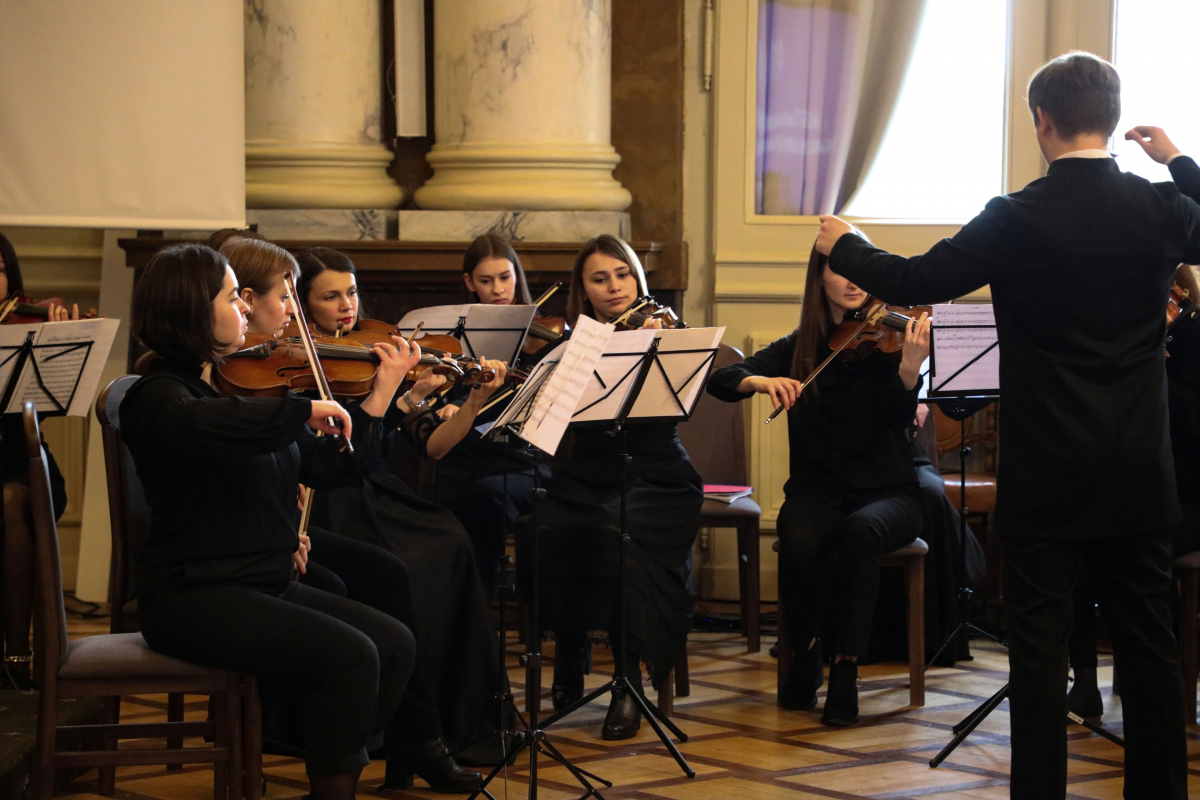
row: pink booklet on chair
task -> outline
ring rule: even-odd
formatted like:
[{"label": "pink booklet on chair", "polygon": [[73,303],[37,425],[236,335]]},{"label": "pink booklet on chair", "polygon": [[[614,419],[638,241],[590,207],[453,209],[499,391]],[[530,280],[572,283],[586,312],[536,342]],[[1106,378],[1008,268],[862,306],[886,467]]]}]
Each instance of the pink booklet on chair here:
[{"label": "pink booklet on chair", "polygon": [[722,502],[731,503],[738,499],[751,495],[753,491],[752,487],[748,486],[725,485],[713,484],[704,484],[704,495],[706,499],[716,500]]}]

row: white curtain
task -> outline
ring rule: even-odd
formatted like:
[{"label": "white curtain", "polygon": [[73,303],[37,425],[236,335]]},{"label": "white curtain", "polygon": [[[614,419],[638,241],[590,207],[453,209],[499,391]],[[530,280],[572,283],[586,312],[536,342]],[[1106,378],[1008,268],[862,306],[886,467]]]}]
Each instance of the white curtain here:
[{"label": "white curtain", "polygon": [[237,0],[0,0],[0,224],[20,225],[157,229],[174,228],[207,229],[244,225],[245,212],[243,45],[243,2]]}]

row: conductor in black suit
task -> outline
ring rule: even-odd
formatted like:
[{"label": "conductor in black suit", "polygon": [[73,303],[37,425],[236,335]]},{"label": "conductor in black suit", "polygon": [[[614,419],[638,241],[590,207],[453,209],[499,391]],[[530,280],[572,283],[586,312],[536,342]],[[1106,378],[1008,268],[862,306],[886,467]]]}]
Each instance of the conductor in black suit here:
[{"label": "conductor in black suit", "polygon": [[1154,184],[1120,170],[1106,149],[1120,116],[1120,80],[1112,65],[1090,54],[1073,53],[1051,60],[1032,77],[1027,93],[1039,144],[1050,169],[1022,190],[992,199],[981,214],[922,256],[904,258],[876,249],[839,217],[823,216],[816,249],[830,255],[830,268],[887,302],[916,305],[948,301],[990,284],[1001,351],[1000,459],[996,518],[1004,555],[1003,581],[1010,636],[1011,796],[1020,800],[1063,799],[1066,789],[1066,710],[1067,642],[1072,620],[1072,587],[1082,565],[1092,576],[1110,629],[1121,680],[1125,738],[1125,799],[1182,800],[1187,797],[1185,733],[1176,643],[1171,624],[1171,529],[1180,519],[1168,430],[1164,348],[1166,303],[1177,264],[1200,262],[1200,208],[1170,183]]}]

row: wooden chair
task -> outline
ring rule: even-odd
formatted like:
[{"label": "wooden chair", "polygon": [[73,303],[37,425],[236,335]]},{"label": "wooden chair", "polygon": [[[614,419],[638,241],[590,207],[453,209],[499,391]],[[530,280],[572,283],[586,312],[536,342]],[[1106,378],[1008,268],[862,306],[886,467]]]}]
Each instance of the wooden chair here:
[{"label": "wooden chair", "polygon": [[[929,548],[924,540],[918,538],[909,544],[884,556],[879,563],[881,567],[904,567],[908,594],[908,633],[910,706],[920,707],[925,704],[924,672],[925,668],[924,587],[924,560]],[[778,643],[777,680],[779,691],[783,687],[791,671],[793,652],[787,633],[784,605],[780,601],[778,615]],[[775,552],[779,552],[779,544],[777,540],[772,547]]]},{"label": "wooden chair", "polygon": [[[748,485],[748,474],[743,403],[724,403],[705,396],[699,403],[691,420],[678,426],[679,437],[703,481],[710,484]],[[761,507],[748,496],[730,504],[706,499],[701,512],[700,527],[733,528],[737,530],[738,567],[742,626],[747,638],[747,652],[761,651],[760,594],[760,554],[759,547]],[[714,370],[740,362],[745,356],[735,348],[722,343],[715,359]]]},{"label": "wooden chair", "polygon": [[[138,379],[138,375],[127,375],[116,379],[103,389],[97,398],[95,409],[100,426],[105,460],[111,535],[109,596],[111,609],[111,634],[140,632],[137,603],[134,588],[136,584],[136,552],[141,541],[148,535],[150,523],[149,508],[131,456],[120,436],[119,408],[126,392]],[[262,791],[261,758],[261,713],[257,681],[252,677],[245,677],[242,694],[242,709],[246,796],[258,799]],[[168,693],[167,722],[183,721],[185,699],[182,693]],[[101,788],[112,792],[113,770],[101,770]],[[170,737],[167,746],[173,749],[183,748],[183,738]],[[168,765],[168,770],[181,770],[181,765]]]},{"label": "wooden chair", "polygon": [[1186,716],[1197,723],[1197,682],[1199,673],[1197,654],[1197,627],[1198,599],[1197,584],[1200,579],[1200,551],[1183,554],[1174,560],[1174,576],[1179,582],[1179,657]]},{"label": "wooden chair", "polygon": [[[29,791],[30,800],[47,800],[52,796],[55,769],[67,768],[198,763],[214,763],[214,800],[236,800],[242,793],[240,674],[190,664],[152,651],[139,633],[106,634],[68,641],[63,596],[59,547],[47,470],[34,404],[25,402],[24,417],[36,543],[35,675],[41,686],[35,748]],[[217,713],[214,721],[120,724],[119,719],[119,696],[130,694],[153,694],[166,692],[202,694],[215,697]],[[58,726],[58,699],[74,697],[117,698],[102,724]],[[172,737],[212,736],[213,746],[181,749],[167,748],[118,750],[116,740]],[[102,742],[102,750],[75,750],[72,745],[87,742]]]}]

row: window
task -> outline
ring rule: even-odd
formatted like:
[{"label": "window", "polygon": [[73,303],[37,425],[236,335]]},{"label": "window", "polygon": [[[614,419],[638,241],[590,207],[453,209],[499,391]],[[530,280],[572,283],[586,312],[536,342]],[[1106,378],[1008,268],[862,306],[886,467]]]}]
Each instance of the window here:
[{"label": "window", "polygon": [[911,64],[893,116],[869,172],[844,213],[858,217],[967,219],[977,214],[989,199],[1003,191],[1004,123],[1007,52],[1007,0],[928,0]]},{"label": "window", "polygon": [[1194,100],[1200,85],[1200,65],[1195,56],[1195,32],[1200,29],[1200,3],[1171,0],[1121,0],[1117,2],[1114,53],[1122,84],[1122,117],[1113,138],[1113,150],[1122,169],[1156,181],[1170,181],[1169,170],[1149,159],[1135,142],[1125,142],[1124,133],[1135,125],[1161,126],[1182,151],[1200,158],[1200,106]]}]

